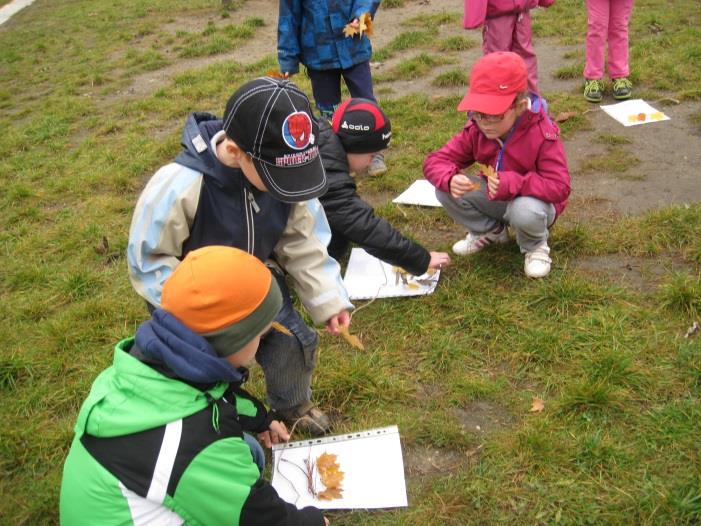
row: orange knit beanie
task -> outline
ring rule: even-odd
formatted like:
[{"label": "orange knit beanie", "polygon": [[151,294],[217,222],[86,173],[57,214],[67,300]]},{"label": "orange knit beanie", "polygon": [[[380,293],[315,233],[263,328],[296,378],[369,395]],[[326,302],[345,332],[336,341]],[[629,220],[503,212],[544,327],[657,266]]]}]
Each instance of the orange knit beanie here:
[{"label": "orange knit beanie", "polygon": [[[161,306],[192,330],[205,336],[216,335],[224,330],[233,335],[239,344],[224,350],[217,348],[217,353],[224,356],[235,352],[259,333],[278,313],[282,304],[282,295],[268,268],[257,258],[239,249],[226,246],[207,246],[188,253],[164,284],[162,292]],[[226,338],[230,344],[232,338]]]}]

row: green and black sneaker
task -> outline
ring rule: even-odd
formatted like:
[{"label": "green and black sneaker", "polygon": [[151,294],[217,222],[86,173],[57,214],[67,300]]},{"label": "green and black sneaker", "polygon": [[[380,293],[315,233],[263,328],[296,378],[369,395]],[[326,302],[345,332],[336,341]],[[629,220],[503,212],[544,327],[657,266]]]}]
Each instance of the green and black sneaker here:
[{"label": "green and black sneaker", "polygon": [[603,97],[604,85],[601,80],[593,79],[586,79],[584,87],[584,96],[587,101],[595,103],[601,102]]},{"label": "green and black sneaker", "polygon": [[613,79],[613,95],[614,99],[619,100],[625,100],[630,98],[632,93],[632,82],[626,77],[619,78]]}]

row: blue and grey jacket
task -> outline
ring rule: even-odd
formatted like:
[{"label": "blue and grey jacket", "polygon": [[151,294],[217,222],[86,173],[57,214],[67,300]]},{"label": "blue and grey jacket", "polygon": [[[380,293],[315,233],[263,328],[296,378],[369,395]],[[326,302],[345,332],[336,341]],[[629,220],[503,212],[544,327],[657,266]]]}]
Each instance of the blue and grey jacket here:
[{"label": "blue and grey jacket", "polygon": [[343,33],[343,28],[354,19],[365,13],[370,13],[373,19],[380,0],[280,0],[279,7],[278,36],[278,60],[281,72],[298,73],[300,63],[313,70],[346,69],[370,59],[372,54],[372,48],[368,35],[348,37]]},{"label": "blue and grey jacket", "polygon": [[160,306],[162,285],[183,257],[190,251],[204,246],[219,245],[233,246],[247,251],[265,262],[272,259],[292,277],[299,297],[315,323],[322,323],[342,310],[351,308],[340,274],[338,263],[328,256],[327,247],[331,236],[328,223],[318,199],[289,205],[252,186],[241,170],[223,165],[216,156],[216,146],[224,137],[221,120],[207,113],[193,113],[188,117],[182,138],[183,150],[176,160],[158,170],[148,183],[137,202],[130,229],[127,257],[131,282],[137,292],[153,306]]}]

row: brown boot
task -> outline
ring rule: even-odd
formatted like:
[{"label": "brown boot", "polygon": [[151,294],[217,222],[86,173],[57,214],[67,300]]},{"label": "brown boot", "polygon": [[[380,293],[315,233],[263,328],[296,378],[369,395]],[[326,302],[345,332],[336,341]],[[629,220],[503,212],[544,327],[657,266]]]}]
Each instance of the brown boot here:
[{"label": "brown boot", "polygon": [[295,431],[299,431],[310,434],[313,436],[321,436],[329,432],[330,428],[330,422],[328,417],[314,404],[310,400],[297,406],[288,409],[276,411],[288,427],[289,431],[294,427]]}]

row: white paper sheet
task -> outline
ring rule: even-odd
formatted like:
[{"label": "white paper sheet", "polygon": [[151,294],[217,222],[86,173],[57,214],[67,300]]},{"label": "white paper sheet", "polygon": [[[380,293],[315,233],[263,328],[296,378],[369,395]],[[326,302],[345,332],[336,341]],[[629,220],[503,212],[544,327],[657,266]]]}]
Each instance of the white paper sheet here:
[{"label": "white paper sheet", "polygon": [[[322,509],[357,509],[403,507],[408,506],[399,431],[397,425],[348,434],[274,445],[272,485],[284,500],[295,505],[300,509],[310,505]],[[308,489],[308,480],[304,472],[306,460],[315,460],[323,453],[335,454],[341,470],[344,474],[341,499],[320,500],[311,495]],[[325,489],[323,485],[315,478],[317,491]]]},{"label": "white paper sheet", "polygon": [[434,207],[440,207],[442,206],[435,195],[435,188],[429,181],[422,179],[423,180],[418,180],[411,184],[409,188],[402,193],[392,201],[393,203],[425,206]]},{"label": "white paper sheet", "polygon": [[641,99],[634,99],[611,105],[602,105],[600,108],[613,118],[625,126],[631,126],[667,120],[671,119],[662,112],[657,110]]},{"label": "white paper sheet", "polygon": [[351,300],[359,300],[377,298],[398,297],[427,295],[433,293],[440,277],[440,271],[436,270],[419,276],[414,276],[407,274],[398,275],[393,266],[380,260],[369,254],[362,248],[352,248],[344,280],[345,286]]}]

